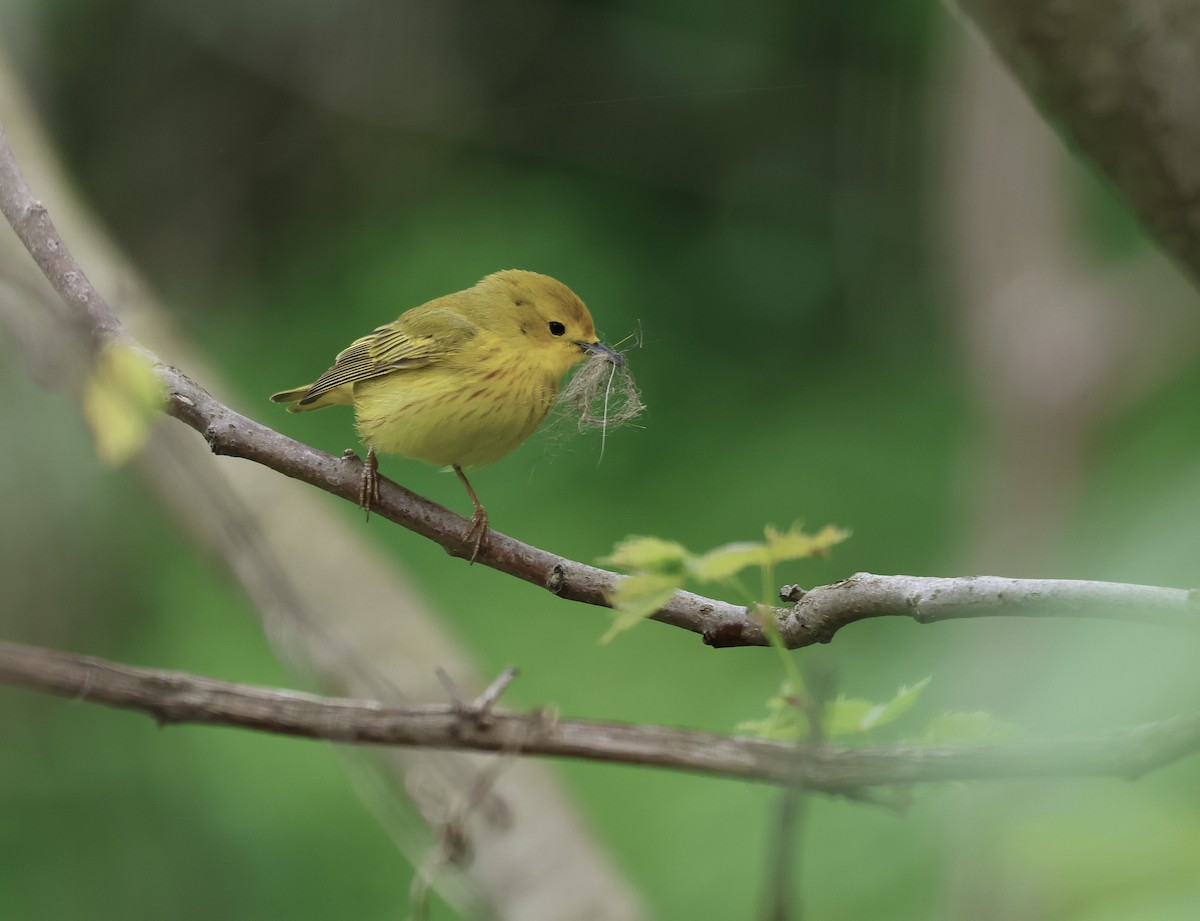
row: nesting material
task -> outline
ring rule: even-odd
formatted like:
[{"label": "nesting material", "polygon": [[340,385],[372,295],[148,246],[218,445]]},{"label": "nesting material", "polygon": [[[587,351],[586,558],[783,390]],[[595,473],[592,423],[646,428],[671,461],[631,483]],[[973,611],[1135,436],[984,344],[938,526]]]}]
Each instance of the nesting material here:
[{"label": "nesting material", "polygon": [[579,430],[600,429],[602,433],[630,422],[642,413],[645,408],[630,369],[622,356],[616,361],[600,353],[588,357],[578,366],[574,374],[558,396],[557,405],[560,414],[576,418]]}]

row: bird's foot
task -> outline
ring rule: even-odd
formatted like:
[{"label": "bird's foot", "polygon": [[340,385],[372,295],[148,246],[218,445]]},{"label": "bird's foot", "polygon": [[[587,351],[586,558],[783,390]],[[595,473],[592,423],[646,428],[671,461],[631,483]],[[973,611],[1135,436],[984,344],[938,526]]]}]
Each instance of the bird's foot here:
[{"label": "bird's foot", "polygon": [[378,468],[378,460],[373,448],[369,448],[363,465],[359,493],[359,507],[363,509],[366,514],[366,519],[369,520],[370,512],[373,506],[379,503],[380,499]]},{"label": "bird's foot", "polygon": [[483,506],[477,507],[470,520],[469,525],[464,537],[464,544],[473,547],[469,563],[474,564],[481,547],[488,535],[490,530],[488,515]]}]

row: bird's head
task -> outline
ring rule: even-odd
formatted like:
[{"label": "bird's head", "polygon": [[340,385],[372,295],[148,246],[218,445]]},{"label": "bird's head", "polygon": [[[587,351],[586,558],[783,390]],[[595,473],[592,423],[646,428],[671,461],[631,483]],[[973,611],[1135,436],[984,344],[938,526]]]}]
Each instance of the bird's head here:
[{"label": "bird's head", "polygon": [[484,296],[484,303],[496,305],[497,332],[521,340],[529,357],[560,378],[566,371],[589,355],[599,355],[619,365],[624,363],[620,355],[598,340],[591,315],[582,300],[564,284],[546,275],[520,270],[505,270],[486,277],[476,286]]}]

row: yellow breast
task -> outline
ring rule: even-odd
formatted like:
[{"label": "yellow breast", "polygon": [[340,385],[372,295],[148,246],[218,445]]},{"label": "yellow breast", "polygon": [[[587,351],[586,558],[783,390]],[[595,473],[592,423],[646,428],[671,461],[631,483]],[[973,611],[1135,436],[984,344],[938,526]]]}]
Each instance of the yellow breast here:
[{"label": "yellow breast", "polygon": [[391,453],[441,466],[477,467],[492,464],[509,454],[537,428],[547,414],[557,394],[561,372],[540,368],[526,356],[499,345],[491,350],[481,341],[466,360],[453,360],[355,383],[353,393],[358,431],[364,443],[383,453]]}]

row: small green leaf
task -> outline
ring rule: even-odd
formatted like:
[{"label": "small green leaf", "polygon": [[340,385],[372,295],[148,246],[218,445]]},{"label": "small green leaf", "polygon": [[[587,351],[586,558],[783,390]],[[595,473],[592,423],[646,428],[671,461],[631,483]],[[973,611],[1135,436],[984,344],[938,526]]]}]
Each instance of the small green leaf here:
[{"label": "small green leaf", "polygon": [[815,534],[805,534],[797,523],[785,532],[780,532],[768,525],[765,530],[767,553],[767,561],[772,564],[786,561],[826,555],[831,548],[849,537],[850,532],[828,524]]},{"label": "small green leaf", "polygon": [[135,455],[145,444],[153,420],[165,405],[165,391],[152,366],[142,357],[127,347],[116,345],[105,348],[99,355],[94,368],[83,388],[82,411],[93,436],[98,454],[103,461],[112,465],[122,464]]},{"label": "small green leaf", "polygon": [[644,573],[623,578],[609,595],[608,600],[617,613],[610,628],[601,639],[601,643],[608,643],[618,634],[632,628],[663,606],[679,588],[682,580],[679,576],[654,573]]},{"label": "small green leaf", "polygon": [[1008,742],[1018,739],[1024,734],[1022,728],[1016,724],[996,719],[991,714],[981,711],[944,712],[931,720],[922,734],[915,741],[925,744],[992,744]]},{"label": "small green leaf", "polygon": [[681,572],[691,555],[681,544],[654,537],[631,536],[616,545],[612,554],[601,559],[600,562],[636,572],[671,573]]},{"label": "small green leaf", "polygon": [[797,741],[807,737],[809,730],[808,721],[797,711],[791,714],[781,713],[759,720],[748,720],[737,723],[736,731],[761,738],[779,741]]},{"label": "small green leaf", "polygon": [[912,687],[902,687],[890,701],[881,704],[862,699],[840,697],[827,707],[824,716],[823,725],[826,732],[830,737],[868,732],[893,721],[911,709],[931,678],[927,677]]},{"label": "small green leaf", "polygon": [[877,709],[879,705],[864,699],[839,697],[825,707],[822,723],[825,733],[830,737],[835,737],[865,732],[865,724],[873,710]]},{"label": "small green leaf", "polygon": [[923,691],[931,681],[930,675],[911,687],[902,686],[892,700],[875,708],[865,721],[864,730],[869,730],[890,723],[911,709]]},{"label": "small green leaf", "polygon": [[765,527],[765,542],[737,542],[713,549],[694,560],[691,567],[692,573],[703,581],[724,581],[750,566],[769,567],[781,562],[825,555],[832,546],[846,538],[849,532],[828,525],[816,534],[805,534],[797,524],[787,531],[780,532],[771,526]]},{"label": "small green leaf", "polygon": [[763,544],[754,542],[740,542],[725,545],[711,550],[694,560],[691,569],[696,578],[709,582],[724,581],[747,567],[764,565],[766,557],[766,548]]}]

